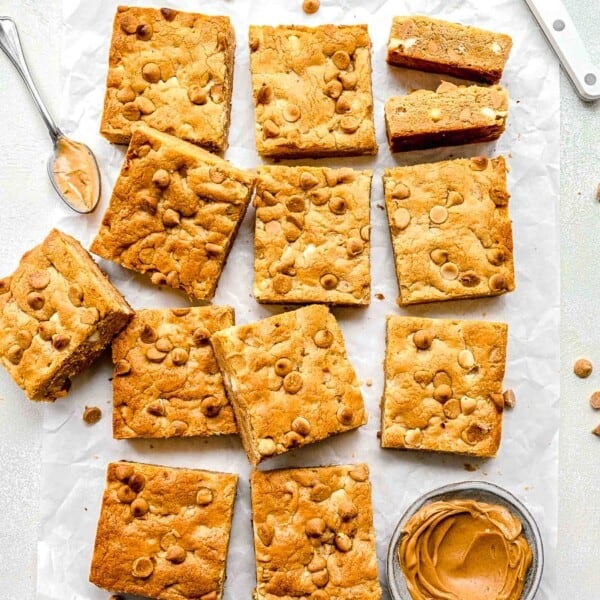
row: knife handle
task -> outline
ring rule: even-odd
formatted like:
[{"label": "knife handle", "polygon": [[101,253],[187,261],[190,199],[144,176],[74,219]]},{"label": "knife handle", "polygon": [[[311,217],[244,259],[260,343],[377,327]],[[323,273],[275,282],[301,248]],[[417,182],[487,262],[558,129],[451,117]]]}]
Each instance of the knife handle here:
[{"label": "knife handle", "polygon": [[561,0],[525,0],[558,57],[562,65],[572,82],[579,96],[584,100],[589,102],[600,99],[600,69],[594,65],[578,33],[574,24]]}]

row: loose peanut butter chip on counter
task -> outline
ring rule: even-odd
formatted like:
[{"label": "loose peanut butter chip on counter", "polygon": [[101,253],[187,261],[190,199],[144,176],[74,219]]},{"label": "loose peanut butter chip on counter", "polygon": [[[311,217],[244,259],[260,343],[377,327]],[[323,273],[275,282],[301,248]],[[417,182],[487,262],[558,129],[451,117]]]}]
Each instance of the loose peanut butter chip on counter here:
[{"label": "loose peanut butter chip on counter", "polygon": [[449,280],[455,280],[458,276],[459,272],[458,267],[453,262],[447,262],[441,266],[441,274],[444,279]]},{"label": "loose peanut butter chip on counter", "polygon": [[140,557],[133,562],[132,573],[133,576],[139,578],[145,578],[149,577],[152,573],[154,569],[154,565],[150,558],[146,557]]},{"label": "loose peanut butter chip on counter", "polygon": [[592,373],[593,367],[591,361],[585,358],[581,358],[575,361],[573,368],[573,371],[576,376],[580,378],[587,378]]},{"label": "loose peanut butter chip on counter", "polygon": [[503,394],[504,404],[506,407],[511,409],[515,407],[516,403],[516,398],[515,394],[513,390],[507,389],[509,390],[504,391]]},{"label": "loose peanut butter chip on counter", "polygon": [[331,346],[334,340],[334,337],[331,331],[327,329],[321,329],[315,333],[314,338],[313,338],[316,345],[320,348],[327,348]]},{"label": "loose peanut butter chip on counter", "polygon": [[320,6],[320,0],[304,0],[302,4],[303,11],[307,14],[313,14],[317,12],[319,10]]},{"label": "loose peanut butter chip on counter", "polygon": [[413,341],[416,347],[421,350],[425,350],[429,349],[433,341],[434,336],[431,331],[424,329],[415,332],[413,336]]},{"label": "loose peanut butter chip on counter", "polygon": [[94,406],[90,407],[86,406],[83,413],[82,417],[85,423],[92,425],[96,423],[101,419],[102,413],[101,408]]},{"label": "loose peanut butter chip on counter", "polygon": [[275,454],[276,450],[276,444],[272,438],[264,438],[259,440],[258,447],[258,452],[263,456],[271,456]]},{"label": "loose peanut butter chip on counter", "polygon": [[600,437],[600,425],[597,425],[592,431],[593,434]]},{"label": "loose peanut butter chip on counter", "polygon": [[590,406],[596,410],[600,409],[600,391],[596,391],[591,394],[591,395],[589,399]]}]

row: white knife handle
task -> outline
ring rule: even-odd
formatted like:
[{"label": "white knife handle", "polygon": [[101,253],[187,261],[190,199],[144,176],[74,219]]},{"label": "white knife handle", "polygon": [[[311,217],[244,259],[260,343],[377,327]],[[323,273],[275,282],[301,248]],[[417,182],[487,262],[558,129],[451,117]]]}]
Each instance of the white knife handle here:
[{"label": "white knife handle", "polygon": [[568,13],[561,0],[525,0],[560,60],[564,69],[570,78],[579,96],[586,101],[592,101],[600,99],[600,69],[594,65]]}]

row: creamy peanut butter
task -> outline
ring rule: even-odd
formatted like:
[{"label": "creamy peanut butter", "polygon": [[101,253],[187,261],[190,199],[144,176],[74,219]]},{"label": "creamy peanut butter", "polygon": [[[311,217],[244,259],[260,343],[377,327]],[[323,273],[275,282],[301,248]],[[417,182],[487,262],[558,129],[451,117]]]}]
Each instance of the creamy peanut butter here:
[{"label": "creamy peanut butter", "polygon": [[99,193],[99,180],[97,168],[94,159],[85,145],[65,138],[59,138],[57,145],[57,150],[52,170],[53,176],[56,184],[61,193],[75,210],[86,212],[93,208]]},{"label": "creamy peanut butter", "polygon": [[527,571],[532,561],[532,551],[522,532],[522,523],[504,507],[471,500],[436,501],[423,507],[408,520],[403,529],[399,552],[400,564],[413,600],[520,600]]}]

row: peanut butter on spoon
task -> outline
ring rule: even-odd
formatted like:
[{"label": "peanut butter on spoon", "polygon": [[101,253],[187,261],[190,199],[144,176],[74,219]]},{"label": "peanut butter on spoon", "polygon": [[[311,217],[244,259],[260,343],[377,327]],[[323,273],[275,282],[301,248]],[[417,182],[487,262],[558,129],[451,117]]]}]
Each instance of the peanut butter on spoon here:
[{"label": "peanut butter on spoon", "polygon": [[399,560],[412,600],[428,600],[432,598],[448,600],[520,600],[526,576],[532,561],[532,551],[522,532],[522,523],[506,507],[470,500],[451,500],[435,502],[425,505],[408,520],[404,527],[399,550]]}]

